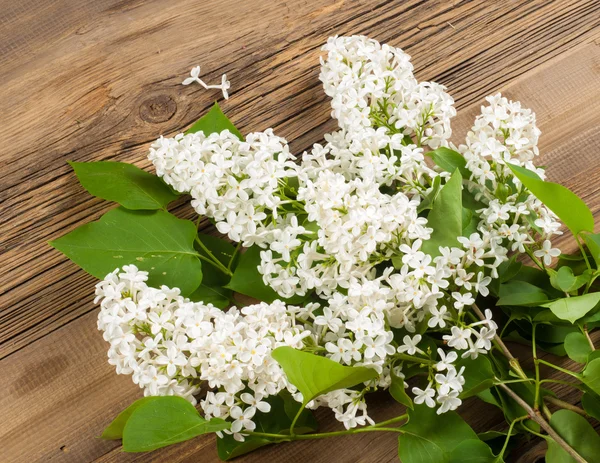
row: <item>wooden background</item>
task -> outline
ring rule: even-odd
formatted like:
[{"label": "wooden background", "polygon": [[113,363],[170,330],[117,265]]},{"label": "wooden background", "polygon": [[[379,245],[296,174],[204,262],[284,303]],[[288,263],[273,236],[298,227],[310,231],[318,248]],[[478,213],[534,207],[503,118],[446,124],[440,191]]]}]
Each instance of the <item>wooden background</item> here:
[{"label": "wooden background", "polygon": [[[65,161],[120,160],[148,168],[147,147],[159,134],[172,135],[185,129],[207,110],[219,93],[179,85],[193,65],[202,64],[202,77],[212,84],[226,71],[232,83],[231,98],[221,105],[243,132],[272,128],[290,141],[294,152],[301,153],[335,126],[329,118],[329,103],[317,78],[319,48],[331,34],[364,34],[405,49],[412,56],[418,78],[445,83],[456,100],[455,141],[467,130],[484,96],[500,90],[537,111],[541,131],[542,164],[549,165],[549,176],[576,190],[597,214],[600,210],[600,11],[599,1],[533,1],[245,0],[0,0],[0,254],[0,462],[217,462],[213,438],[205,437],[149,455],[122,454],[118,443],[95,439],[113,417],[141,394],[126,376],[117,376],[106,360],[107,346],[95,328],[97,309],[92,305],[94,280],[47,245],[48,241],[98,217],[111,206],[84,193]],[[314,442],[300,442],[264,449],[242,460],[250,462],[396,462],[396,441],[393,435],[364,435]],[[477,430],[504,425],[496,411],[472,401],[463,414]],[[371,409],[382,420],[400,411],[392,400],[376,396]],[[326,413],[319,413],[323,431],[337,428]],[[182,203],[173,212],[184,217],[193,215]],[[522,461],[535,461],[536,445]]]}]

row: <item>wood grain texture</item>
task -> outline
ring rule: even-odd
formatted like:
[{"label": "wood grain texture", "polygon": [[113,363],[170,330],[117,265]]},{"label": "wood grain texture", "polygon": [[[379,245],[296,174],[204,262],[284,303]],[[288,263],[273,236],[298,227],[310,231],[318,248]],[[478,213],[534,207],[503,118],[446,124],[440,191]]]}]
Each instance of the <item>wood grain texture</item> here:
[{"label": "wood grain texture", "polygon": [[[3,443],[0,461],[120,462],[137,461],[180,462],[193,461],[218,462],[212,438],[199,439],[149,455],[124,455],[116,443],[94,439],[111,419],[141,393],[128,377],[116,376],[106,361],[106,345],[95,328],[96,311],[91,303],[94,280],[45,244],[80,225],[98,218],[111,205],[90,197],[78,185],[66,161],[121,160],[147,168],[146,154],[149,143],[160,134],[171,135],[184,129],[204,113],[219,95],[179,84],[193,65],[202,64],[202,77],[215,82],[226,71],[232,83],[231,98],[221,106],[244,133],[269,127],[288,139],[297,154],[312,145],[336,125],[329,120],[329,103],[317,79],[319,48],[329,35],[361,33],[403,48],[412,55],[418,78],[445,83],[456,100],[460,113],[453,125],[457,141],[467,131],[485,95],[499,90],[536,111],[543,134],[541,140],[542,164],[549,165],[549,176],[577,191],[597,215],[600,210],[600,33],[600,4],[596,1],[364,1],[336,0],[285,1],[101,0],[20,1],[0,0],[0,107],[0,147],[0,250],[4,261],[0,269],[0,360],[0,438]],[[261,450],[243,460],[251,462],[272,461],[388,462],[397,460],[395,436],[365,434],[318,442],[298,442]],[[501,423],[499,413],[478,403],[476,407],[465,407],[465,418],[478,430]],[[375,417],[385,420],[400,409],[383,395],[375,397],[371,406]],[[178,216],[191,217],[192,210],[181,201],[172,209]],[[318,413],[324,431],[337,427],[326,413]],[[570,246],[568,236],[560,244]]]}]

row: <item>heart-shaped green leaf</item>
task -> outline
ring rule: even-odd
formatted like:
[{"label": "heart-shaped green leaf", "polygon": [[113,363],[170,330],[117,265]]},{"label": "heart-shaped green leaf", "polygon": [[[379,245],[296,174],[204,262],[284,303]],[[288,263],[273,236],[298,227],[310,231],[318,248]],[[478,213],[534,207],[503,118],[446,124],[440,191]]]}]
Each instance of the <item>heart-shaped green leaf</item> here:
[{"label": "heart-shaped green leaf", "polygon": [[400,377],[392,373],[391,376],[391,384],[389,388],[389,391],[392,397],[398,402],[404,405],[409,408],[414,408],[413,402],[406,392],[404,385],[404,380]]},{"label": "heart-shaped green leaf", "polygon": [[[587,461],[591,463],[600,461],[600,437],[588,421],[580,415],[570,410],[562,409],[553,413],[549,423],[555,431],[582,457]],[[548,444],[548,450],[546,454],[546,463],[561,463],[574,462],[575,460],[567,454],[565,450],[560,446],[551,438],[547,438]]]},{"label": "heart-shaped green leaf", "polygon": [[591,391],[587,390],[582,396],[581,401],[582,406],[588,415],[600,421],[600,396]]},{"label": "heart-shaped green leaf", "polygon": [[594,392],[600,396],[600,358],[595,358],[589,362],[585,368],[582,373],[582,380],[586,386],[587,386]]},{"label": "heart-shaped green leaf", "polygon": [[497,306],[536,306],[540,303],[548,300],[546,293],[540,288],[524,281],[514,280],[500,285],[499,294],[500,298],[497,302]]},{"label": "heart-shaped green leaf", "polygon": [[571,268],[567,266],[563,266],[555,272],[553,271],[551,274],[550,280],[553,287],[564,292],[568,292],[572,286],[574,286],[576,282],[576,278]]},{"label": "heart-shaped green leaf", "polygon": [[480,356],[475,359],[465,358],[467,359],[460,359],[455,366],[457,370],[464,366],[463,378],[465,379],[465,383],[463,386],[463,390],[460,395],[462,399],[470,397],[492,386],[494,381],[494,373],[490,362],[486,356]]},{"label": "heart-shaped green leaf", "polygon": [[107,212],[99,221],[86,224],[66,235],[50,243],[83,269],[97,278],[102,279],[109,273],[128,264],[135,264],[138,268],[149,272],[148,285],[158,287],[164,285],[180,288],[184,296],[191,294],[199,285],[202,279],[202,266],[193,245],[196,234],[196,226],[190,221],[182,220],[164,211],[131,211],[120,207]]},{"label": "heart-shaped green leaf", "polygon": [[593,309],[600,301],[600,293],[590,293],[581,296],[569,297],[556,300],[545,304],[541,304],[542,307],[547,307],[559,318],[563,320],[567,320],[574,323]]},{"label": "heart-shaped green leaf", "polygon": [[173,396],[154,397],[155,400],[146,401],[133,410],[123,429],[123,450],[127,452],[142,452],[149,451],[191,439],[202,434],[221,431],[230,428],[230,423],[218,418],[207,420],[201,417],[195,407],[184,398]]},{"label": "heart-shaped green leaf", "polygon": [[600,269],[600,234],[591,234],[586,233],[582,234],[586,244],[593,258],[596,263],[596,267]]},{"label": "heart-shaped green leaf", "polygon": [[148,402],[157,400],[157,397],[145,397],[137,400],[126,409],[119,414],[104,431],[100,438],[109,440],[122,439],[124,426],[133,412],[141,405]]},{"label": "heart-shaped green leaf", "polygon": [[584,202],[576,195],[564,186],[555,183],[542,181],[534,172],[519,166],[509,164],[510,168],[523,185],[559,217],[576,237],[582,231],[594,232],[594,219],[592,213]]},{"label": "heart-shaped green leaf", "polygon": [[587,362],[588,356],[592,351],[591,347],[588,342],[586,337],[582,333],[578,332],[574,332],[568,334],[565,338],[564,345],[567,355],[573,360],[577,362],[585,364]]},{"label": "heart-shaped green leaf", "polygon": [[225,115],[222,111],[217,103],[215,103],[208,113],[201,118],[191,126],[185,134],[200,132],[201,131],[206,135],[213,133],[219,133],[225,130],[229,130],[233,134],[241,140],[245,139],[239,131]]},{"label": "heart-shaped green leaf", "polygon": [[296,386],[303,396],[305,405],[315,398],[328,392],[340,389],[349,388],[378,377],[376,370],[365,367],[352,367],[344,366],[330,359],[284,346],[274,350],[271,355],[282,367],[289,381]]},{"label": "heart-shaped green leaf", "polygon": [[440,147],[427,153],[427,155],[431,157],[436,165],[447,172],[453,173],[458,169],[463,178],[470,178],[471,173],[469,171],[466,167],[466,160],[461,153],[445,147]]},{"label": "heart-shaped green leaf", "polygon": [[474,463],[499,463],[503,462],[502,456],[494,456],[490,447],[484,442],[478,438],[479,439],[469,439],[462,442],[452,451],[449,458],[449,462]]},{"label": "heart-shaped green leaf", "polygon": [[99,162],[70,162],[82,186],[92,195],[107,200],[116,202],[128,209],[137,210],[152,210],[163,209],[171,202],[180,197],[158,177],[127,163],[102,161]]},{"label": "heart-shaped green leaf", "polygon": [[[437,415],[435,410],[423,405],[416,405],[414,410],[409,410],[409,422],[401,428],[403,432],[399,437],[398,451],[401,462],[418,463],[446,463],[461,461],[465,458],[473,458],[466,461],[485,463],[494,461],[489,447],[478,439],[477,435],[459,415],[452,411]],[[455,460],[456,452],[461,449],[472,453],[466,454],[462,452],[459,460]],[[478,441],[482,444],[475,444],[471,441]]]},{"label": "heart-shaped green leaf", "polygon": [[458,168],[442,188],[439,194],[434,201],[433,206],[427,217],[428,222],[427,226],[433,229],[430,238],[423,243],[422,250],[434,257],[440,254],[439,248],[457,246],[459,243],[457,238],[462,235],[463,227],[462,186],[462,177]]}]

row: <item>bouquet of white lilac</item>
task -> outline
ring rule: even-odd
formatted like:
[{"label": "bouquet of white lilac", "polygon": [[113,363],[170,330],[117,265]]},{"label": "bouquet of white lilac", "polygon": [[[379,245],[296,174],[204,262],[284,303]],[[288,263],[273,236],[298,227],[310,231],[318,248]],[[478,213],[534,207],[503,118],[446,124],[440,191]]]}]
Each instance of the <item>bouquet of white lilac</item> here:
[{"label": "bouquet of white lilac", "polygon": [[[453,100],[441,84],[416,81],[408,54],[362,36],[332,37],[323,48],[320,77],[340,128],[296,159],[285,140],[268,130],[243,136],[216,106],[186,132],[171,138],[160,137],[149,149],[158,177],[126,164],[110,162],[72,163],[81,184],[92,194],[121,205],[51,244],[101,281],[96,287],[96,301],[101,306],[97,325],[110,345],[108,355],[118,374],[130,374],[146,395],[122,413],[105,431],[103,437],[122,439],[125,451],[148,451],[210,432],[218,432],[218,455],[226,460],[271,443],[375,431],[398,433],[402,462],[461,461],[466,451],[475,462],[502,461],[513,439],[523,432],[542,436],[549,441],[548,461],[594,461],[566,430],[575,427],[600,446],[600,439],[582,415],[600,418],[600,362],[588,334],[600,321],[596,308],[600,295],[590,291],[599,272],[594,262],[600,260],[600,237],[593,235],[593,218],[584,203],[562,186],[543,181],[544,171],[534,165],[539,134],[534,113],[499,95],[490,96],[462,145],[450,143]],[[554,381],[540,378],[536,348],[573,357],[587,366],[581,373],[570,372],[587,399],[583,409],[564,402],[540,385]],[[485,442],[454,412],[471,395],[503,408],[510,429]],[[385,388],[409,413],[377,424],[368,414],[368,393]],[[525,372],[499,336],[498,323],[509,340],[532,344],[535,374]],[[576,256],[563,256],[550,242],[560,231],[558,217],[571,229],[582,249]],[[318,434],[310,409],[329,407],[346,430]],[[190,194],[199,222],[183,221],[167,212],[167,205],[182,194]],[[226,239],[197,233],[200,217],[207,217]],[[257,300],[238,309],[234,292]],[[185,83],[200,82],[198,72],[196,67]],[[535,338],[537,325],[543,326],[545,339]],[[554,257],[561,257],[557,270],[550,268]],[[527,258],[540,269],[521,265]],[[547,404],[564,408],[552,414]],[[557,326],[563,338],[550,333]],[[223,91],[230,87],[224,76]]]}]

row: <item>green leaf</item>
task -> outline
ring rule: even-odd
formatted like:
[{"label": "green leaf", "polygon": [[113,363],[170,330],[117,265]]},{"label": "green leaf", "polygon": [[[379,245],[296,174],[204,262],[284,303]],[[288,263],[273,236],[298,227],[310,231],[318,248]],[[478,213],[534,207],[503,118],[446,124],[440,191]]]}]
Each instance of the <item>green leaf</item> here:
[{"label": "green leaf", "polygon": [[600,234],[591,234],[583,233],[583,237],[588,248],[593,258],[596,263],[596,267],[600,269]]},{"label": "green leaf", "polygon": [[[541,341],[551,343],[564,343],[566,336],[570,333],[574,332],[578,332],[578,328],[572,325],[550,325],[546,324],[544,325],[538,325],[536,332],[536,339],[539,339]],[[529,328],[528,331],[532,331]]]},{"label": "green leaf", "polygon": [[[546,308],[529,308],[530,311],[535,314],[532,320],[537,323],[552,324],[563,324],[568,323],[563,320],[559,319],[553,312]],[[538,311],[537,313],[533,311]]]},{"label": "green leaf", "polygon": [[305,296],[294,296],[288,299],[283,298],[277,294],[274,290],[264,284],[262,277],[257,268],[260,264],[260,255],[261,249],[257,246],[252,246],[243,253],[230,281],[226,287],[234,291],[259,300],[270,303],[277,299],[285,301],[290,304],[295,304],[304,300]]},{"label": "green leaf", "polygon": [[[514,306],[503,306],[503,310],[510,316],[510,321],[521,320],[527,320],[531,321],[533,317],[537,314],[539,309],[534,307]],[[552,313],[547,309],[545,310],[550,313]]]},{"label": "green leaf", "polygon": [[482,401],[500,408],[502,408],[502,406],[498,398],[494,395],[493,390],[492,388],[488,389],[484,389],[484,390],[477,393],[476,396]]},{"label": "green leaf", "polygon": [[113,440],[122,439],[124,426],[131,415],[140,405],[158,399],[155,397],[145,397],[137,400],[126,409],[119,414],[103,432],[101,436],[102,439]]},{"label": "green leaf", "polygon": [[163,285],[180,288],[182,295],[187,296],[197,288],[202,279],[202,266],[193,245],[196,234],[196,227],[192,222],[180,219],[164,211],[132,211],[119,207],[108,212],[98,221],[83,225],[70,233],[50,243],[83,269],[97,278],[102,279],[109,273],[128,264],[135,264],[138,268],[149,272],[148,285],[156,287]]},{"label": "green leaf", "polygon": [[573,271],[570,267],[565,266],[558,268],[558,271],[552,271],[550,276],[550,280],[553,287],[564,292],[569,292],[573,286],[575,286],[577,279],[573,273]]},{"label": "green leaf", "polygon": [[537,305],[548,300],[546,293],[538,287],[523,281],[514,280],[500,285],[499,295],[500,297],[496,304],[499,306],[510,306],[514,305],[523,306]]},{"label": "green leaf", "polygon": [[[578,253],[570,255],[562,254],[559,257],[556,267],[557,270],[564,266],[571,268],[571,269],[575,275],[580,275],[584,273],[592,274],[594,272],[588,268],[585,260],[582,253],[578,251]],[[586,251],[587,258],[592,257],[590,253]]]},{"label": "green leaf", "polygon": [[440,254],[439,248],[457,246],[459,243],[457,239],[462,233],[463,228],[462,223],[462,178],[460,172],[456,170],[441,190],[434,202],[433,207],[429,213],[427,226],[433,228],[430,239],[424,242],[422,247],[423,251],[434,257]]},{"label": "green leaf", "polygon": [[585,368],[582,373],[582,380],[584,384],[597,394],[600,395],[600,358],[596,358],[589,362]]},{"label": "green leaf", "polygon": [[[549,423],[555,431],[581,456],[587,461],[591,463],[598,463],[600,460],[600,437],[591,425],[585,418],[570,410],[562,409],[553,413]],[[548,450],[546,454],[546,463],[561,463],[574,462],[575,460],[566,453],[564,449],[557,444],[553,439],[547,437],[548,445]]]},{"label": "green leaf", "polygon": [[[480,201],[475,199],[475,195],[468,190],[467,188],[463,188],[462,195],[462,206],[469,209],[474,213],[486,207],[484,203]],[[468,178],[467,176],[462,178]]]},{"label": "green leaf", "polygon": [[142,170],[131,164],[116,162],[102,161],[98,162],[70,162],[82,186],[92,195],[107,200],[117,202],[128,209],[139,210],[150,210],[163,209],[171,202],[179,197],[158,177]]},{"label": "green leaf", "polygon": [[555,183],[543,181],[533,172],[519,166],[508,164],[513,172],[523,185],[559,217],[576,237],[582,231],[594,232],[594,219],[592,213],[584,202],[576,195],[568,189],[561,185]]},{"label": "green leaf", "polygon": [[478,227],[480,220],[479,216],[472,212],[470,209],[463,207],[462,210],[463,217],[462,220],[462,236],[466,237],[470,237],[470,235],[478,231]]},{"label": "green leaf", "polygon": [[579,363],[586,364],[588,356],[592,351],[587,339],[582,333],[578,332],[574,332],[568,334],[565,339],[564,344],[565,349],[568,356],[573,360]]},{"label": "green leaf", "polygon": [[[253,419],[256,424],[256,432],[275,434],[288,434],[292,422],[301,405],[293,399],[289,393],[284,390],[277,396],[271,396],[265,400],[271,405],[271,410],[267,413],[257,412]],[[217,437],[217,450],[220,459],[226,461],[248,453],[256,449],[274,443],[266,438],[251,436],[246,437],[244,442],[236,441],[232,435],[225,434],[222,438]],[[304,408],[297,421],[294,430],[295,434],[302,434],[316,431],[318,427],[317,423],[311,411]]]},{"label": "green leaf", "polygon": [[584,271],[581,275],[576,275],[576,280],[574,284],[570,289],[570,292],[578,290],[580,288],[589,282],[592,276],[593,272],[593,271],[589,270],[589,269]]},{"label": "green leaf", "polygon": [[466,159],[458,152],[445,147],[441,147],[425,154],[431,157],[436,165],[447,172],[453,173],[458,169],[463,178],[470,178],[471,174],[469,170],[466,167]]},{"label": "green leaf", "polygon": [[581,403],[584,409],[588,415],[600,421],[600,396],[590,391],[586,391],[583,395],[581,399]]},{"label": "green leaf", "polygon": [[581,325],[587,324],[590,329],[598,327],[597,325],[600,320],[600,307],[595,309],[594,309],[589,313],[577,322]]},{"label": "green leaf", "polygon": [[212,133],[219,133],[225,130],[229,130],[233,135],[237,136],[240,140],[244,140],[243,136],[239,131],[220,109],[219,105],[215,101],[215,103],[208,113],[192,125],[186,132],[186,134],[202,131],[207,136]]},{"label": "green leaf", "polygon": [[490,290],[493,295],[498,296],[500,288],[500,284],[507,282],[513,279],[521,270],[522,264],[516,260],[517,255],[515,254],[508,260],[499,265],[498,270],[498,279],[493,279],[489,287]]},{"label": "green leaf", "polygon": [[524,264],[519,270],[512,278],[514,280],[526,282],[542,289],[548,294],[552,294],[553,291],[558,295],[555,297],[561,297],[562,295],[559,291],[555,290],[550,284],[549,279],[547,273],[537,268],[531,267]]},{"label": "green leaf", "polygon": [[494,373],[490,362],[488,358],[480,355],[475,359],[465,358],[467,359],[460,359],[455,365],[457,370],[464,366],[465,368],[463,375],[465,382],[463,386],[463,390],[460,395],[460,399],[464,399],[476,395],[482,391],[491,387],[493,384]]},{"label": "green leaf", "polygon": [[149,451],[191,439],[202,434],[221,431],[230,428],[230,423],[218,418],[213,418],[208,421],[201,417],[193,405],[183,398],[174,396],[165,396],[161,397],[155,397],[151,400],[141,404],[132,412],[123,429],[123,450],[127,452],[142,452]]},{"label": "green leaf", "polygon": [[[403,432],[399,437],[399,445],[398,452],[400,461],[410,463],[448,463],[462,460],[465,455],[457,461],[453,453],[464,441],[478,440],[477,435],[459,415],[452,411],[437,415],[435,410],[423,405],[416,405],[414,410],[409,410],[409,422],[401,428]],[[481,456],[481,448],[478,444],[467,446],[471,449],[478,447],[476,455]],[[490,460],[480,460],[468,460],[486,462]]]},{"label": "green leaf", "polygon": [[581,296],[569,297],[556,300],[545,304],[541,304],[542,307],[547,307],[559,318],[563,320],[567,320],[572,323],[584,316],[596,306],[600,300],[600,293],[590,293]]},{"label": "green leaf", "polygon": [[413,409],[414,407],[413,403],[411,399],[405,391],[404,380],[400,377],[391,372],[391,384],[389,390],[392,397],[399,403],[404,405],[408,408]]},{"label": "green leaf", "polygon": [[484,442],[478,438],[479,439],[470,439],[462,442],[451,452],[449,460],[450,462],[473,463],[489,463],[502,462],[503,460],[500,456],[495,458],[490,447]]},{"label": "green leaf", "polygon": [[513,255],[509,260],[502,263],[498,268],[499,279],[500,283],[504,283],[510,280],[514,277],[520,272],[523,265],[522,263],[516,260],[516,255]]},{"label": "green leaf", "polygon": [[233,297],[233,291],[222,286],[218,281],[218,270],[211,270],[209,272],[205,272],[200,285],[189,297],[190,300],[197,302],[202,302],[206,304],[213,304],[214,306],[222,309],[227,307],[232,303]]},{"label": "green leaf", "polygon": [[417,209],[418,214],[419,213],[427,209],[431,209],[435,200],[439,194],[441,187],[441,176],[436,176],[433,180],[433,184],[430,193],[424,197]]},{"label": "green leaf", "polygon": [[344,366],[330,359],[284,346],[276,348],[272,353],[272,357],[281,365],[289,381],[296,386],[303,396],[305,405],[315,398],[334,390],[349,388],[378,377],[378,373],[373,369],[365,367],[352,367]]}]

